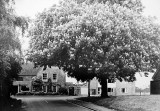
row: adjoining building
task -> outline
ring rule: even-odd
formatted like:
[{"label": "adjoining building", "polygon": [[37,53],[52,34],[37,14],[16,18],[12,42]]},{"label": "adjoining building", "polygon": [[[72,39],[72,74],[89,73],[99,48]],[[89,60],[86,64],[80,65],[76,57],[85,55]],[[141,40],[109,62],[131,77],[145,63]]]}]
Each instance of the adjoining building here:
[{"label": "adjoining building", "polygon": [[[42,78],[42,80],[44,84],[43,83],[43,88],[42,88],[44,92],[58,92],[58,90],[60,87],[64,87],[66,82],[66,76],[64,72],[64,71],[61,70],[57,67],[50,67],[52,68],[47,67],[44,71],[42,67],[37,74],[37,76],[41,76]],[[51,82],[51,86],[49,86],[48,81],[48,79],[52,80],[49,82]]]},{"label": "adjoining building", "polygon": [[41,68],[34,68],[34,65],[31,63],[27,63],[22,65],[22,70],[20,74],[19,75],[18,80],[14,81],[13,84],[15,93],[18,93],[24,91],[31,91],[32,89],[31,85],[32,87],[32,79],[35,75],[36,77],[36,75],[40,69]]},{"label": "adjoining building", "polygon": [[[88,84],[87,82],[79,84],[80,83],[76,83],[72,84],[73,80],[66,82],[67,78],[66,73],[62,70],[57,67],[50,67],[52,68],[47,67],[46,70],[43,70],[43,67],[34,68],[34,64],[29,62],[22,65],[23,68],[19,76],[18,80],[13,82],[15,93],[17,93],[25,91],[31,91],[31,92],[35,91],[35,90],[32,83],[33,77],[40,77],[43,83],[42,87],[42,91],[45,92],[58,92],[58,91],[60,87],[64,87],[68,89],[69,95],[88,95]],[[114,82],[107,80],[108,84],[108,95],[116,96],[121,95],[135,95],[136,87],[137,87],[135,83],[138,83],[138,86],[142,86],[139,88],[147,87],[146,84],[148,84],[150,80],[145,81],[143,84],[141,83],[143,78],[139,79],[141,77],[137,76],[137,78],[139,81],[140,82],[134,81],[136,82],[128,82],[122,81],[121,83],[118,79]],[[154,74],[153,79],[153,80],[151,83],[151,94],[160,94],[160,69]],[[101,86],[96,78],[94,78],[94,79],[90,81],[90,94],[93,95],[100,95],[101,93]]]},{"label": "adjoining building", "polygon": [[[113,82],[109,80],[107,80],[108,84],[108,95],[114,96],[125,95],[135,95],[135,82],[127,82],[123,81],[121,82],[118,80],[117,80],[114,82]],[[94,78],[94,79],[90,81],[90,94],[93,95],[100,95],[101,93],[101,86],[96,78]],[[80,93],[82,95],[87,95],[88,93],[88,83],[84,83],[84,84],[79,85]]]},{"label": "adjoining building", "polygon": [[160,64],[159,66],[152,78],[152,81],[150,83],[150,93],[153,94],[160,94]]}]

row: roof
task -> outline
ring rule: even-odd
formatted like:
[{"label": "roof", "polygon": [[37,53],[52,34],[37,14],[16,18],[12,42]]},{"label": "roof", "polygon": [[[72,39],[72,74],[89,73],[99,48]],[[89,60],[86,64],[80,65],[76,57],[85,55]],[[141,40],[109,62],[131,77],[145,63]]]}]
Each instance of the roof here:
[{"label": "roof", "polygon": [[22,65],[22,69],[20,74],[18,75],[23,76],[36,76],[38,72],[41,68],[42,67],[34,68],[34,64],[32,63],[26,63]]},{"label": "roof", "polygon": [[152,78],[155,82],[155,80],[160,80],[160,65],[159,65],[155,73]]}]

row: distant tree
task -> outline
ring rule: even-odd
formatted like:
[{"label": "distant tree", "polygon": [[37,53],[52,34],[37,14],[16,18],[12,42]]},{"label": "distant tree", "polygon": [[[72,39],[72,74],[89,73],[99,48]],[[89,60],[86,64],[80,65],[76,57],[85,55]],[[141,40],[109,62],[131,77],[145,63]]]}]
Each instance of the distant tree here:
[{"label": "distant tree", "polygon": [[45,11],[38,15],[33,25],[30,30],[29,35],[31,38],[30,48],[29,59],[35,63],[35,65],[46,66],[55,66],[63,67],[67,71],[70,76],[74,77],[78,80],[82,80],[83,81],[92,79],[93,77],[97,77],[99,81],[102,86],[102,97],[107,97],[107,79],[116,80],[114,79],[129,81],[135,81],[135,72],[140,71],[149,71],[157,66],[159,59],[159,42],[160,26],[154,23],[151,18],[147,18],[137,11],[122,6],[118,4],[111,4],[107,2],[104,4],[100,3],[86,4],[88,3],[78,4],[74,1],[66,0],[57,7],[56,6],[52,7],[47,11]]}]

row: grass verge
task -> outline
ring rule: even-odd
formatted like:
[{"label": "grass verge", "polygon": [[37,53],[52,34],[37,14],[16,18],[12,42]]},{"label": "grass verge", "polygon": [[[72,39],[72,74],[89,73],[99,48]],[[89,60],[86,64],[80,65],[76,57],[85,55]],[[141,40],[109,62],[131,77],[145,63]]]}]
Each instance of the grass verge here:
[{"label": "grass verge", "polygon": [[91,98],[85,97],[78,98],[76,99],[84,101],[88,102],[91,102],[98,105],[106,107],[110,109],[114,109],[118,111],[160,111],[160,95],[146,95],[144,96],[120,96],[107,98],[95,97],[89,97]]}]

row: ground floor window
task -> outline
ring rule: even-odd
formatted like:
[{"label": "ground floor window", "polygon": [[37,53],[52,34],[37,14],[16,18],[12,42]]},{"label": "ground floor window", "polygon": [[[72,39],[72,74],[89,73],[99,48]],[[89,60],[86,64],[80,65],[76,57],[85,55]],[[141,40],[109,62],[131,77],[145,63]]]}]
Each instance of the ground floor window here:
[{"label": "ground floor window", "polygon": [[47,92],[47,86],[42,86],[43,88],[43,92]]},{"label": "ground floor window", "polygon": [[98,87],[98,94],[102,93],[101,92],[101,87]]},{"label": "ground floor window", "polygon": [[113,88],[108,88],[108,92],[113,92]]},{"label": "ground floor window", "polygon": [[126,88],[121,88],[121,92],[124,93],[128,92],[127,91]]},{"label": "ground floor window", "polygon": [[92,95],[96,95],[96,89],[91,89],[91,93]]}]

